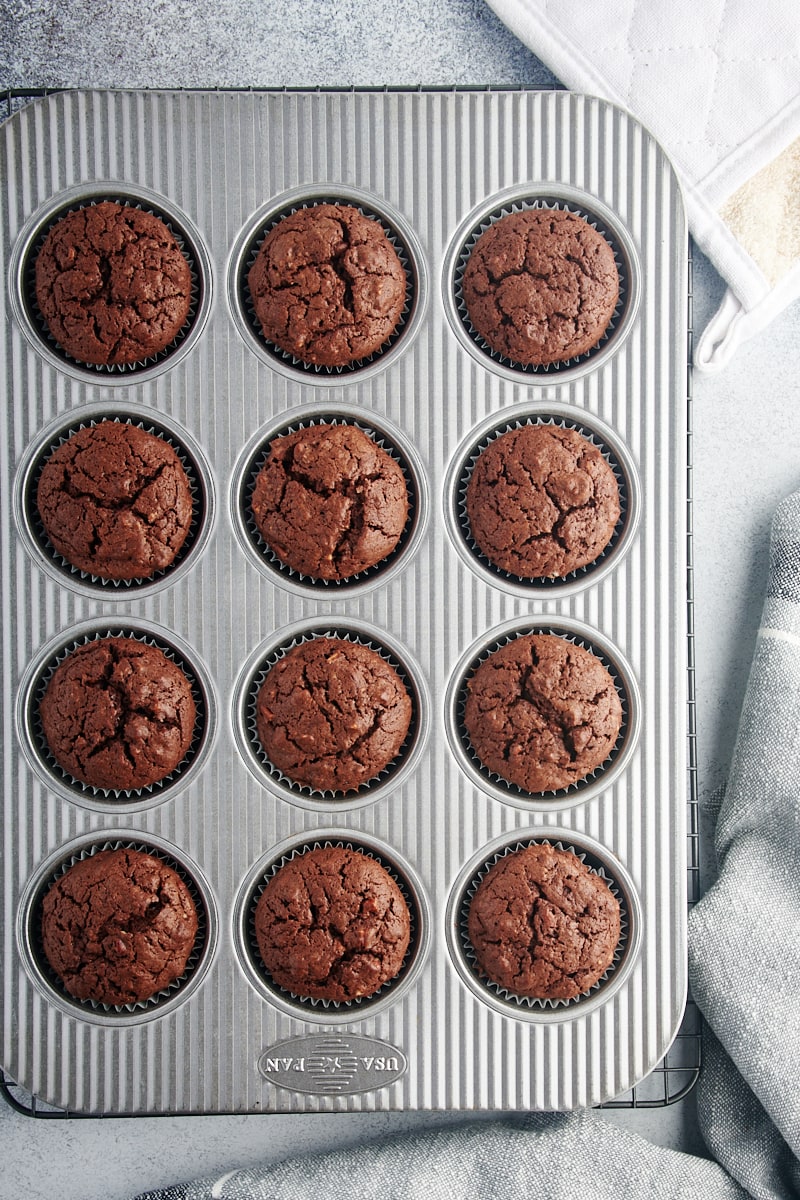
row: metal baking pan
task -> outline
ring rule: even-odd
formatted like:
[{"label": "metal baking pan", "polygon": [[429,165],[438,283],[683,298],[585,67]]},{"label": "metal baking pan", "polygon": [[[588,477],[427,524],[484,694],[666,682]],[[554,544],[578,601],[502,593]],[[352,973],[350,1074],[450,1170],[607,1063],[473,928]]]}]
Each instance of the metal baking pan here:
[{"label": "metal baking pan", "polygon": [[[664,152],[631,116],[599,100],[569,93],[466,89],[457,91],[69,92],[45,95],[2,126],[5,416],[2,425],[3,787],[3,1071],[40,1102],[75,1114],[297,1111],[569,1109],[624,1097],[663,1059],[679,1028],[686,998],[687,808],[690,639],[688,593],[687,229],[679,188]],[[108,372],[73,363],[48,340],[32,303],[29,272],[37,241],[58,212],[101,196],[124,197],[164,215],[184,242],[195,272],[195,302],[189,333],[165,355],[130,371]],[[69,429],[105,414],[141,422],[173,439],[191,465],[198,510],[192,546],[174,571],[142,587],[116,588],[65,570],[43,542],[29,496],[40,457]],[[242,276],[266,225],[290,207],[322,197],[355,203],[385,223],[407,267],[408,299],[402,330],[389,348],[349,371],[314,371],[273,353],[254,328]],[[390,564],[347,586],[323,587],[274,569],[247,524],[245,496],[260,449],[269,436],[306,420],[354,420],[383,440],[405,468],[413,499],[411,523]],[[62,776],[44,754],[34,718],[37,689],[59,653],[77,641],[114,630],[154,640],[189,666],[203,718],[190,764],[159,788],[139,795],[95,793]],[[164,856],[188,878],[203,918],[195,953],[180,986],[142,1006],[111,1009],[73,1002],[48,973],[37,941],[38,904],[48,881],[74,857],[122,841]],[[615,247],[624,292],[608,338],[586,357],[556,369],[524,370],[492,355],[475,339],[460,302],[460,266],[475,232],[510,207],[571,207],[597,224]],[[485,649],[521,631],[549,629],[587,644],[611,666],[624,702],[624,729],[613,760],[581,786],[535,798],[503,785],[472,760],[458,718],[464,679]],[[413,916],[412,949],[397,982],[370,999],[347,1006],[300,1003],[270,986],[251,944],[250,913],[263,878],[287,852],[325,840],[357,845],[387,865],[405,891]],[[568,423],[598,442],[618,472],[625,508],[610,551],[596,566],[559,584],[525,584],[499,576],[477,557],[464,534],[460,497],[473,451],[496,430],[529,419]],[[415,704],[410,740],[387,777],[345,799],[309,794],[270,772],[254,746],[247,713],[254,677],[292,639],[331,630],[378,647],[405,673]],[[612,880],[624,906],[625,934],[615,966],[592,994],[565,1005],[523,1004],[484,987],[472,968],[462,926],[463,897],[492,855],[536,837],[573,847]]]}]

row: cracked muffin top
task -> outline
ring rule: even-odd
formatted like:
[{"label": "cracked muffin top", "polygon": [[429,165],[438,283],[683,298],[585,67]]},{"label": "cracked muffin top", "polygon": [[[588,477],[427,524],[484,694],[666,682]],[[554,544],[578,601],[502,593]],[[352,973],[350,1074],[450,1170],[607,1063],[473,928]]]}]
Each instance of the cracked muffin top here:
[{"label": "cracked muffin top", "polygon": [[475,754],[488,770],[531,794],[556,791],[581,781],[606,761],[616,745],[622,722],[621,700],[609,671],[593,653],[563,637],[551,634],[520,635],[487,656],[468,681],[463,723]]},{"label": "cracked muffin top", "polygon": [[106,637],[90,641],[71,651],[55,670],[40,703],[40,716],[45,739],[58,765],[77,780],[95,788],[114,791],[139,789],[155,784],[171,773],[183,759],[193,741],[196,711],[191,685],[182,670],[157,647],[129,637]]},{"label": "cracked muffin top", "polygon": [[549,425],[528,424],[508,431],[495,439],[479,454],[466,489],[466,506],[472,535],[480,551],[497,567],[520,578],[561,578],[594,561],[608,545],[620,515],[619,490],[614,472],[602,453],[575,430]]},{"label": "cracked muffin top", "polygon": [[333,368],[345,366],[371,355],[389,339],[398,325],[406,298],[406,274],[399,257],[378,221],[364,215],[354,206],[324,203],[301,208],[280,220],[268,233],[247,276],[254,309],[265,338],[284,352],[309,365]]},{"label": "cracked muffin top", "polygon": [[252,508],[256,525],[269,547],[282,562],[302,574],[317,579],[336,581],[347,579],[382,561],[394,550],[404,530],[409,509],[406,483],[400,465],[356,425],[332,425],[323,424],[304,428],[274,440],[253,489]]},{"label": "cracked muffin top", "polygon": [[42,903],[42,941],[46,958],[69,994],[79,999],[117,1006],[145,1001],[168,986],[184,973],[199,928],[197,911],[189,889],[174,869],[156,856],[130,848],[102,850],[73,864],[49,889]]},{"label": "cracked muffin top", "polygon": [[573,852],[537,842],[500,858],[482,879],[471,902],[468,917],[468,935],[480,968],[491,981],[514,995],[542,999],[571,1000],[591,989],[612,965],[621,932],[619,903],[603,878],[588,868]]},{"label": "cracked muffin top", "polygon": [[570,360],[587,352],[599,342],[612,319],[619,296],[619,277],[612,247],[598,231],[579,215],[560,209],[537,208],[511,213],[496,220],[477,239],[463,272],[462,295],[473,327],[493,350],[519,364],[541,366]]},{"label": "cracked muffin top", "polygon": [[400,973],[410,941],[410,913],[399,886],[382,865],[365,854],[344,846],[317,847],[286,862],[268,882],[256,906],[254,925],[261,958],[273,981],[296,996],[346,1002],[370,996]]},{"label": "cracked muffin top", "polygon": [[141,209],[107,200],[68,212],[52,226],[35,260],[35,291],[38,307],[55,342],[76,361],[92,365],[130,365],[143,362],[169,347],[184,326],[190,311],[192,280],[189,264],[171,231],[161,219]]},{"label": "cracked muffin top", "polygon": [[259,740],[270,762],[291,780],[319,791],[351,792],[378,776],[398,754],[408,733],[412,712],[411,698],[396,670],[376,651],[361,644],[334,637],[315,637],[292,648],[269,669],[256,699],[256,724]]},{"label": "cracked muffin top", "polygon": [[42,470],[37,488],[37,507],[45,530],[55,550],[75,568],[106,580],[125,581],[149,578],[175,561],[192,524],[192,496],[188,477],[174,449],[163,439],[132,424],[108,420],[76,431],[49,456]]}]

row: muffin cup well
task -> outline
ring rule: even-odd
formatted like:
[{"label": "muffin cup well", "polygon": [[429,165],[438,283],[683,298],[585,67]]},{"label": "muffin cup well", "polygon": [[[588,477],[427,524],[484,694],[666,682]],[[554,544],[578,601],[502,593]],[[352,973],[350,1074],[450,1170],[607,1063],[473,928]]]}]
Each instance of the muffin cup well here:
[{"label": "muffin cup well", "polygon": [[[163,196],[142,187],[108,181],[96,186],[79,185],[61,192],[29,220],[15,246],[12,258],[12,306],[30,342],[54,366],[81,381],[128,385],[159,374],[179,361],[191,348],[205,324],[211,304],[211,263],[199,233],[184,214]],[[151,356],[131,364],[87,364],[68,354],[52,336],[36,300],[34,276],[36,258],[50,229],[70,212],[94,205],[103,201],[112,201],[121,205],[141,209],[160,219],[172,233],[187,261],[191,274],[191,298],[187,318],[178,334],[168,346]]]},{"label": "muffin cup well", "polygon": [[[28,758],[47,788],[63,798],[90,808],[119,811],[151,807],[174,795],[194,778],[201,768],[210,750],[214,738],[216,710],[212,688],[207,672],[197,667],[195,654],[172,633],[155,626],[127,620],[116,624],[107,622],[88,622],[72,630],[72,636],[65,640],[63,635],[49,644],[27,670],[19,692],[17,708],[18,735]],[[182,761],[163,779],[141,789],[117,790],[97,788],[76,779],[57,763],[48,746],[39,714],[41,699],[55,671],[71,652],[86,644],[112,637],[131,638],[158,648],[183,671],[190,685],[196,709],[196,716],[193,739]]]},{"label": "muffin cup well", "polygon": [[[265,784],[285,800],[305,808],[346,810],[374,803],[399,787],[417,762],[427,735],[430,706],[421,672],[409,659],[407,652],[386,634],[358,621],[332,617],[328,620],[313,619],[281,631],[279,636],[259,648],[245,665],[239,677],[235,691],[234,731],[239,748],[250,769],[261,784]],[[406,738],[397,755],[380,773],[351,792],[323,791],[293,781],[271,762],[261,744],[256,727],[256,706],[259,690],[269,670],[294,647],[319,637],[337,638],[364,646],[380,655],[395,670],[408,691],[412,707],[411,720]]]},{"label": "muffin cup well", "polygon": [[[241,544],[251,561],[277,583],[298,594],[318,598],[360,593],[386,582],[402,570],[417,547],[427,519],[427,486],[423,466],[413,445],[383,417],[368,419],[363,409],[352,405],[310,405],[274,420],[249,443],[234,472],[231,497],[234,525]],[[325,580],[305,575],[283,562],[271,549],[256,526],[252,510],[252,496],[257,477],[275,440],[301,429],[320,425],[353,425],[369,436],[399,466],[406,483],[409,509],[405,526],[396,547],[378,563],[342,580]]]},{"label": "muffin cup well", "polygon": [[[637,687],[632,672],[616,648],[597,632],[577,621],[548,616],[524,622],[515,617],[472,645],[462,657],[451,676],[446,692],[446,728],[451,747],[463,770],[480,789],[500,800],[520,808],[550,812],[586,801],[608,788],[613,780],[625,767],[638,738],[640,719],[640,706]],[[542,793],[530,793],[485,767],[472,747],[464,722],[464,712],[468,683],[480,665],[495,651],[520,637],[531,634],[551,634],[572,642],[593,654],[609,672],[614,682],[622,707],[622,723],[615,746],[605,762],[584,778],[560,789]]]},{"label": "muffin cup well", "polygon": [[[488,583],[524,598],[540,595],[544,598],[564,595],[597,583],[613,569],[630,544],[638,524],[640,506],[638,477],[631,456],[612,430],[597,418],[568,405],[553,403],[519,406],[504,413],[500,420],[494,413],[470,433],[456,453],[448,469],[445,486],[447,524],[452,539],[463,560]],[[600,451],[614,473],[619,489],[620,515],[608,544],[594,560],[564,576],[548,577],[522,577],[498,567],[483,553],[474,540],[466,507],[466,493],[473,470],[482,451],[497,438],[508,432],[529,425],[546,425],[574,430]]]},{"label": "muffin cup well", "polygon": [[[347,1023],[373,1016],[397,1002],[416,978],[427,956],[431,925],[429,903],[414,870],[395,851],[365,835],[351,830],[331,829],[292,838],[271,849],[251,870],[237,897],[234,914],[236,949],[249,980],[266,999],[286,1013],[300,1019],[325,1024]],[[254,928],[255,909],[263,890],[279,869],[294,858],[311,850],[330,846],[348,848],[370,857],[383,867],[398,886],[408,907],[410,922],[410,940],[403,964],[398,974],[370,996],[343,1002],[298,996],[273,982],[261,959]]]},{"label": "muffin cup well", "polygon": [[[169,418],[129,405],[94,403],[80,407],[80,411],[61,416],[51,423],[27,450],[17,476],[14,499],[17,526],[29,550],[42,564],[45,570],[62,585],[93,598],[121,601],[150,594],[171,585],[187,571],[207,541],[214,518],[214,495],[210,468],[202,452],[185,431]],[[90,574],[71,564],[54,548],[45,530],[37,509],[36,496],[39,478],[47,460],[56,449],[78,430],[108,421],[133,425],[160,438],[175,451],[187,475],[192,497],[192,522],[184,542],[171,564],[156,571],[153,576],[127,580],[111,580]]]},{"label": "muffin cup well", "polygon": [[[582,1016],[610,999],[623,984],[634,964],[639,950],[642,922],[638,895],[628,872],[604,847],[590,838],[574,831],[544,827],[506,833],[478,852],[463,868],[450,894],[447,909],[447,936],[452,960],[463,980],[484,1003],[506,1016],[532,1022],[560,1021]],[[576,998],[555,1000],[515,995],[487,978],[479,966],[468,933],[469,908],[478,886],[491,868],[504,857],[530,845],[544,843],[572,853],[605,882],[620,905],[621,932],[612,963],[600,979],[589,989]]]},{"label": "muffin cup well", "polygon": [[[414,235],[399,213],[392,211],[383,199],[379,201],[369,193],[344,186],[326,186],[293,189],[265,205],[241,233],[233,252],[229,282],[229,297],[236,323],[245,339],[261,358],[274,368],[304,382],[326,385],[352,377],[363,378],[388,365],[408,345],[418,326],[425,301],[426,283],[422,254]],[[396,328],[383,345],[366,357],[341,366],[331,367],[308,363],[283,350],[265,337],[253,307],[247,277],[264,239],[280,220],[299,210],[321,204],[337,204],[355,207],[362,215],[378,222],[397,253],[406,275],[406,300]]]},{"label": "muffin cup well", "polygon": [[[166,1015],[186,1000],[200,982],[209,967],[216,946],[218,921],[213,896],[201,872],[172,844],[149,834],[115,829],[105,833],[97,832],[64,845],[43,864],[27,884],[22,895],[18,912],[17,935],[23,961],[34,980],[50,1001],[79,1020],[114,1026],[136,1024]],[[80,1000],[70,994],[49,964],[43,949],[41,933],[42,904],[47,891],[75,863],[104,850],[125,848],[144,852],[164,862],[176,872],[188,888],[197,912],[198,928],[193,947],[183,973],[165,988],[145,1000],[123,1005],[112,1005],[90,1000]]]},{"label": "muffin cup well", "polygon": [[[471,213],[456,233],[446,257],[444,279],[445,305],[452,328],[465,348],[483,365],[515,382],[540,382],[550,384],[574,378],[598,367],[612,355],[629,329],[638,306],[639,288],[638,261],[632,239],[625,227],[612,211],[594,197],[575,188],[558,184],[522,189],[517,187],[491,198]],[[610,322],[598,342],[582,355],[557,362],[539,365],[516,362],[489,346],[472,324],[462,294],[463,272],[478,238],[496,221],[513,213],[532,209],[546,209],[566,211],[580,217],[601,234],[613,251],[619,279],[619,298]]]}]

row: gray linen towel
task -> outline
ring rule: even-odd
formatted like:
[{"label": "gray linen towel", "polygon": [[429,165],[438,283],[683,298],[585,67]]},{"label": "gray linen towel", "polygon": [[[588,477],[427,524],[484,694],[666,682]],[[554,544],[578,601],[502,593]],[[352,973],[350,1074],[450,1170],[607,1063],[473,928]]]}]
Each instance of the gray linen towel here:
[{"label": "gray linen towel", "polygon": [[375,1197],[444,1200],[490,1196],[498,1200],[535,1194],[539,1200],[574,1200],[629,1197],[782,1200],[800,1196],[800,1005],[797,998],[800,979],[800,492],[781,502],[773,522],[769,584],[728,785],[717,828],[718,879],[691,913],[689,933],[690,976],[693,993],[712,1031],[707,1035],[697,1097],[702,1131],[717,1163],[661,1148],[609,1125],[598,1113],[538,1114],[504,1122],[463,1124],[422,1135],[405,1135],[355,1149],[297,1158],[148,1193],[138,1200],[371,1200]]},{"label": "gray linen towel", "polygon": [[533,1115],[518,1123],[469,1124],[419,1136],[405,1135],[373,1145],[289,1160],[260,1168],[251,1168],[151,1193],[139,1200],[402,1200],[516,1200],[529,1197],[541,1200],[625,1200],[629,1197],[655,1197],[666,1200],[744,1200],[746,1194],[716,1163],[655,1146],[605,1123],[594,1111],[578,1113]]},{"label": "gray linen towel", "polygon": [[691,915],[689,949],[691,988],[717,1040],[709,1039],[698,1099],[703,1135],[712,1153],[756,1198],[800,1195],[800,1007],[797,1000],[800,981],[800,492],[782,500],[773,519],[768,587],[726,793],[715,833],[719,878]]}]

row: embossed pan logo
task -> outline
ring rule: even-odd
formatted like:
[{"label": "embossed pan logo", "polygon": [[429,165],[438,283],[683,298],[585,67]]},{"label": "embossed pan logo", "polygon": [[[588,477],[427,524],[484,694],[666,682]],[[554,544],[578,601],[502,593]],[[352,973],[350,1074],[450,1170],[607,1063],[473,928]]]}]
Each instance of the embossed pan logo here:
[{"label": "embossed pan logo", "polygon": [[265,1078],[277,1086],[306,1094],[349,1095],[369,1091],[389,1085],[406,1073],[408,1062],[402,1051],[380,1040],[358,1035],[328,1035],[318,1034],[291,1038],[268,1047],[258,1059],[258,1069]]}]

